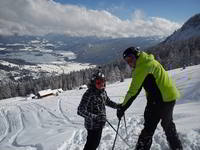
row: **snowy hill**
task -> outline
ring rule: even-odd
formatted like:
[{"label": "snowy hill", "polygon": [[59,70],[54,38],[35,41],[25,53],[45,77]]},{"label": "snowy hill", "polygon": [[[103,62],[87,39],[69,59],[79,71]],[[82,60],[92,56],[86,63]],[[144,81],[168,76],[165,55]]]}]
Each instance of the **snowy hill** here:
[{"label": "snowy hill", "polygon": [[[77,107],[83,94],[86,89],[79,90],[77,89],[60,93],[59,96],[52,96],[41,99],[33,99],[31,100],[27,98],[17,97],[10,99],[0,100],[0,149],[3,150],[82,150],[83,147],[86,140],[86,131],[83,125],[83,118],[77,115]],[[169,71],[169,73],[175,81],[181,93],[181,98],[175,107],[174,116],[174,120],[177,126],[177,129],[183,144],[184,150],[200,150],[200,116],[199,118],[200,110],[200,80],[199,76],[200,72],[200,65],[195,65],[197,66],[186,67],[186,69],[179,68],[179,69]],[[142,91],[138,97],[133,103],[126,113],[127,126],[128,134],[126,134],[123,120],[121,123],[119,134],[126,140],[128,144],[134,147],[140,132],[143,126],[143,113],[146,102],[144,91]],[[106,89],[110,98],[114,101],[119,102],[125,94],[132,79],[128,79],[123,82],[116,82],[118,83],[108,85]],[[98,150],[110,150],[114,141],[115,133],[111,127],[107,123],[104,129],[101,142]],[[168,150],[169,148],[163,131],[160,125],[159,125],[153,138],[152,150]],[[116,128],[118,120],[116,116],[116,110],[107,107],[107,118],[112,125]],[[129,150],[132,148],[128,147],[118,136],[116,143],[115,150]]]},{"label": "snowy hill", "polygon": [[184,23],[182,27],[176,31],[163,42],[167,43],[171,43],[169,42],[173,43],[174,42],[187,40],[191,38],[192,37],[199,37],[200,35],[200,14],[195,14],[197,15],[192,16],[188,21]]},{"label": "snowy hill", "polygon": [[173,69],[185,66],[197,65],[200,64],[200,18],[200,14],[196,14],[183,24],[183,26],[178,30],[168,37],[164,41],[160,43],[155,46],[148,48],[147,51],[154,54],[157,58],[164,66],[170,70]]}]

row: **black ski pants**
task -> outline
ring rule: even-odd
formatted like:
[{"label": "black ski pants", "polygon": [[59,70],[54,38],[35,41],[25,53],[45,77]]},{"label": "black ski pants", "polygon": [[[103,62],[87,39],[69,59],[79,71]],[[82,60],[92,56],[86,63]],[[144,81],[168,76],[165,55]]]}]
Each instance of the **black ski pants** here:
[{"label": "black ski pants", "polygon": [[101,129],[89,130],[87,130],[87,140],[83,150],[96,150],[99,145],[101,139],[102,131],[103,128],[99,128]]},{"label": "black ski pants", "polygon": [[136,150],[149,150],[151,146],[152,142],[152,138],[159,121],[161,121],[161,126],[162,126],[167,138],[167,140],[171,149],[174,150],[183,150],[181,142],[179,139],[176,128],[175,124],[173,121],[173,110],[175,103],[175,101],[172,102],[168,102],[159,104],[151,103],[147,103],[144,114],[144,126],[143,130],[142,130],[137,143],[136,146]]}]

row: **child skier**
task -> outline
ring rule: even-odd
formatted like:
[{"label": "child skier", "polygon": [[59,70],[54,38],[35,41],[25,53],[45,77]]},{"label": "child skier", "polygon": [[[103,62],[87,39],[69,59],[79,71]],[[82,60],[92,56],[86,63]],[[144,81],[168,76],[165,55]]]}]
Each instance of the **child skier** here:
[{"label": "child skier", "polygon": [[87,139],[86,143],[84,147],[84,150],[96,150],[96,149],[99,145],[102,133],[102,130],[106,122],[106,110],[105,105],[106,105],[115,109],[117,109],[117,104],[109,99],[105,90],[106,82],[105,77],[101,70],[97,70],[93,75],[87,90],[84,94],[78,107],[78,115],[82,116],[85,120],[84,123],[85,127],[87,130]]}]

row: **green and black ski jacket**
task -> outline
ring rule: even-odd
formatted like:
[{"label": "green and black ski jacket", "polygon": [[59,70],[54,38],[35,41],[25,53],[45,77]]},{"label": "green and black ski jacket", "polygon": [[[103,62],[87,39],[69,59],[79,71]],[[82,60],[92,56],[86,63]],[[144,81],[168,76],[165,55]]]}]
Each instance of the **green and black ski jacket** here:
[{"label": "green and black ski jacket", "polygon": [[122,106],[124,106],[126,110],[127,109],[135,99],[140,92],[143,86],[144,90],[145,89],[147,100],[156,103],[162,103],[174,101],[180,98],[180,94],[174,83],[171,78],[159,62],[155,60],[153,55],[150,54],[150,55],[144,52],[140,52],[139,57],[136,61],[136,65],[134,69],[133,67],[132,74],[132,81],[128,91],[123,102]]}]

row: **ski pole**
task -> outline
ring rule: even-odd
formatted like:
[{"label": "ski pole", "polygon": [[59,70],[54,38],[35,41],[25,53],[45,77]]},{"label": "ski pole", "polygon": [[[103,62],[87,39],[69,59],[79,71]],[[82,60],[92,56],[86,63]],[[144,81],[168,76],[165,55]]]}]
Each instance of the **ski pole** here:
[{"label": "ski pole", "polygon": [[126,133],[126,135],[128,135],[126,123],[125,114],[124,112],[124,118],[123,116],[124,120],[125,127]]},{"label": "ski pole", "polygon": [[127,143],[125,139],[123,139],[123,137],[118,133],[117,132],[117,131],[113,126],[107,119],[106,121],[110,126],[119,136],[124,143],[130,148],[132,148],[132,146],[131,146]]},{"label": "ski pole", "polygon": [[115,144],[117,137],[120,124],[121,118],[118,122],[117,130],[116,133],[114,141],[112,148],[112,150],[114,150]]}]

